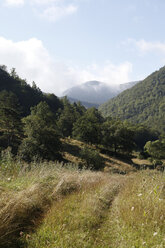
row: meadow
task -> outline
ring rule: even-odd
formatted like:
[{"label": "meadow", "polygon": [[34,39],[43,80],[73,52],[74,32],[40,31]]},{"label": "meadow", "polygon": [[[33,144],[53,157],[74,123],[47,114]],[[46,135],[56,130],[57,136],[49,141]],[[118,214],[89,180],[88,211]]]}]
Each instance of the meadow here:
[{"label": "meadow", "polygon": [[[107,171],[96,172],[79,168],[70,164],[65,165],[57,162],[55,163],[51,162],[33,163],[29,165],[23,164],[15,161],[12,168],[12,159],[8,165],[1,166],[0,179],[0,247],[5,248],[17,248],[21,247],[34,248],[56,247],[61,248],[90,248],[94,247],[105,248],[115,248],[119,247],[124,248],[142,247],[149,248],[161,248],[165,247],[165,174],[154,170],[144,170],[136,172],[132,172],[125,175],[111,173]],[[6,169],[10,166],[10,170]]]}]

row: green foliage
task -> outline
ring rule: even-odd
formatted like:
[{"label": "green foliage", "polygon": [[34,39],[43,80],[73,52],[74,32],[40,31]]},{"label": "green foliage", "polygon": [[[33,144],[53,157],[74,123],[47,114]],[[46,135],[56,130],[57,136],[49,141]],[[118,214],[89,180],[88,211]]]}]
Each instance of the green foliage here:
[{"label": "green foliage", "polygon": [[63,105],[64,107],[58,119],[57,125],[60,131],[62,136],[67,137],[72,135],[72,131],[74,122],[86,111],[84,107],[78,103],[79,104],[73,103],[75,104],[70,104],[67,98],[66,97],[62,99]]},{"label": "green foliage", "polygon": [[22,108],[22,116],[26,116],[26,115],[30,114],[30,108],[37,105],[38,103],[42,101],[46,101],[51,108],[52,112],[56,112],[62,105],[59,99],[53,94],[43,94],[41,90],[40,90],[33,81],[32,86],[32,87],[28,84],[27,84],[26,80],[20,78],[17,74],[15,68],[12,69],[10,75],[7,71],[6,67],[4,66],[3,65],[1,69],[0,67],[0,91],[4,90],[13,92],[17,97]]},{"label": "green foliage", "polygon": [[23,140],[19,150],[19,154],[21,155],[24,160],[29,161],[39,158],[43,159],[52,160],[58,159],[59,157],[60,142],[55,121],[55,116],[54,116],[46,102],[42,102],[37,105],[37,106],[32,108],[31,111],[31,115],[28,116],[23,119],[24,127],[24,133],[25,137]]},{"label": "green foliage", "polygon": [[127,125],[118,120],[110,119],[112,120],[107,120],[107,121],[103,123],[102,128],[101,137],[102,137],[101,141],[104,146],[109,148],[110,150],[114,150],[115,154],[117,152],[123,152],[129,154],[131,153],[134,148],[135,147],[133,137],[134,137],[134,133],[132,130],[131,131]]},{"label": "green foliage", "polygon": [[86,168],[94,170],[99,170],[103,168],[104,166],[103,160],[101,156],[100,156],[98,151],[85,147],[86,148],[83,148],[80,152],[80,156],[84,161],[85,159],[86,164]]},{"label": "green foliage", "polygon": [[152,158],[156,159],[160,159],[165,158],[165,140],[158,140],[151,142],[152,141],[148,141],[145,146],[144,148]]},{"label": "green foliage", "polygon": [[20,172],[22,167],[22,163],[20,163],[20,161],[12,154],[12,150],[11,147],[8,147],[8,148],[2,151],[0,157],[0,173],[1,173],[5,176],[9,176],[8,181],[12,180],[11,179],[11,175],[13,177],[18,175]]},{"label": "green foliage", "polygon": [[141,151],[138,155],[138,159],[142,159],[140,160],[144,159],[147,159],[149,155],[148,154],[147,152],[143,151]]},{"label": "green foliage", "polygon": [[79,140],[89,143],[95,144],[99,144],[101,139],[101,129],[100,127],[103,121],[103,119],[98,110],[93,107],[93,108],[88,109],[83,116],[82,116],[74,123],[73,128],[73,134],[72,132],[73,137]]},{"label": "green foliage", "polygon": [[137,147],[137,149],[143,150],[144,146],[147,143],[145,142],[152,141],[156,141],[154,140],[158,139],[158,132],[155,131],[143,125],[136,124],[138,125],[131,125],[131,129],[134,133],[134,141]]},{"label": "green foliage", "polygon": [[1,149],[5,149],[9,146],[12,147],[13,152],[16,153],[18,146],[20,143],[22,132],[22,127],[20,115],[21,113],[19,104],[16,95],[11,92],[3,91],[1,91],[0,94],[0,141],[0,145]]},{"label": "green foliage", "polygon": [[134,123],[141,123],[145,124],[149,127],[153,128],[160,132],[165,133],[165,117],[164,113],[165,99],[165,67],[164,67],[152,74],[144,80],[137,84],[133,87],[123,92],[116,97],[112,99],[108,102],[100,106],[99,110],[101,111],[104,116],[110,116],[118,118],[122,120],[128,120]]}]

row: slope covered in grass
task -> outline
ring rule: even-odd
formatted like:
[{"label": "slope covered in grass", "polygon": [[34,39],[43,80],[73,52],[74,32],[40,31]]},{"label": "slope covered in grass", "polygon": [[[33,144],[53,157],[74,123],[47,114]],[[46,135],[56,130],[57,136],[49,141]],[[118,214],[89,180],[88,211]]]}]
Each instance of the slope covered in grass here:
[{"label": "slope covered in grass", "polygon": [[78,166],[82,164],[86,165],[85,164],[84,161],[81,159],[80,154],[81,150],[85,148],[85,147],[88,149],[99,152],[99,154],[102,160],[104,167],[104,171],[107,172],[112,173],[127,174],[133,172],[137,171],[136,170],[132,165],[134,163],[130,160],[131,161],[123,161],[123,159],[121,158],[114,157],[107,154],[102,153],[101,150],[94,145],[90,145],[80,141],[69,138],[64,138],[66,139],[61,139],[63,148],[62,156],[67,162],[77,164]]}]

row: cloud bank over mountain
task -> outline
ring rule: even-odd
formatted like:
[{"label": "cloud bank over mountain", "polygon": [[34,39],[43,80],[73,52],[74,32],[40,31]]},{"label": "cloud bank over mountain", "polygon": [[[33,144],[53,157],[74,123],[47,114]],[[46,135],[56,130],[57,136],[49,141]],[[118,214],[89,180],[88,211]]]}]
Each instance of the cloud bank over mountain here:
[{"label": "cloud bank over mountain", "polygon": [[64,90],[73,86],[83,83],[87,81],[95,80],[104,82],[109,85],[114,84],[119,84],[130,81],[130,75],[132,71],[132,64],[126,61],[119,65],[115,65],[109,61],[104,63],[104,65],[95,64],[87,65],[89,66],[80,67],[71,62],[55,60],[50,54],[43,44],[41,40],[34,38],[28,40],[20,41],[16,42],[5,38],[0,36],[0,65],[4,64],[10,69],[14,66],[21,78],[26,78],[29,83],[35,81],[38,86],[45,92],[52,92],[60,96]]}]

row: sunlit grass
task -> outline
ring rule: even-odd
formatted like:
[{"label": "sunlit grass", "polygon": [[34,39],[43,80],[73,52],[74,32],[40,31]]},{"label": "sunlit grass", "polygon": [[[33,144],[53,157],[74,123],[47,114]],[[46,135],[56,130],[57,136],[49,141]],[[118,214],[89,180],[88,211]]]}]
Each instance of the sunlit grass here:
[{"label": "sunlit grass", "polygon": [[59,163],[49,163],[45,162],[40,164],[33,163],[28,167],[24,167],[19,171],[13,175],[7,173],[5,177],[4,171],[0,172],[0,247],[7,248],[16,248],[20,247],[35,248],[43,248],[47,247],[54,248],[93,248],[97,247],[102,248],[142,248],[165,248],[165,174],[155,171],[143,171],[123,176],[115,174],[110,174],[102,172],[94,172],[86,170],[78,170],[77,166],[69,165],[65,166]]},{"label": "sunlit grass", "polygon": [[32,248],[32,247],[41,248],[48,247],[52,248],[57,247],[65,247],[63,248],[72,247],[80,248],[83,247],[95,247],[96,237],[98,231],[100,227],[106,218],[107,213],[110,206],[114,198],[117,194],[119,192],[119,188],[123,180],[123,178],[118,177],[114,178],[112,177],[103,182],[101,182],[93,187],[92,185],[84,190],[78,193],[67,197],[60,202],[56,203],[51,209],[44,221],[42,225],[35,234],[30,237],[27,242],[27,247]]},{"label": "sunlit grass", "polygon": [[21,171],[17,176],[8,178],[3,175],[3,179],[1,184],[0,191],[0,247],[18,247],[18,241],[22,233],[28,233],[34,230],[39,226],[48,210],[50,209],[54,202],[57,202],[68,195],[96,185],[105,180],[107,176],[101,173],[93,173],[89,171],[80,171],[75,167],[71,165],[63,166],[63,164],[51,163],[46,163],[41,165],[37,164],[28,171]]},{"label": "sunlit grass", "polygon": [[118,247],[125,248],[130,247],[161,248],[165,247],[165,175],[153,172],[141,172],[129,179],[126,185],[120,193],[114,202],[112,210],[109,212],[109,216],[107,220],[102,227],[99,238],[102,242],[97,247]]}]

